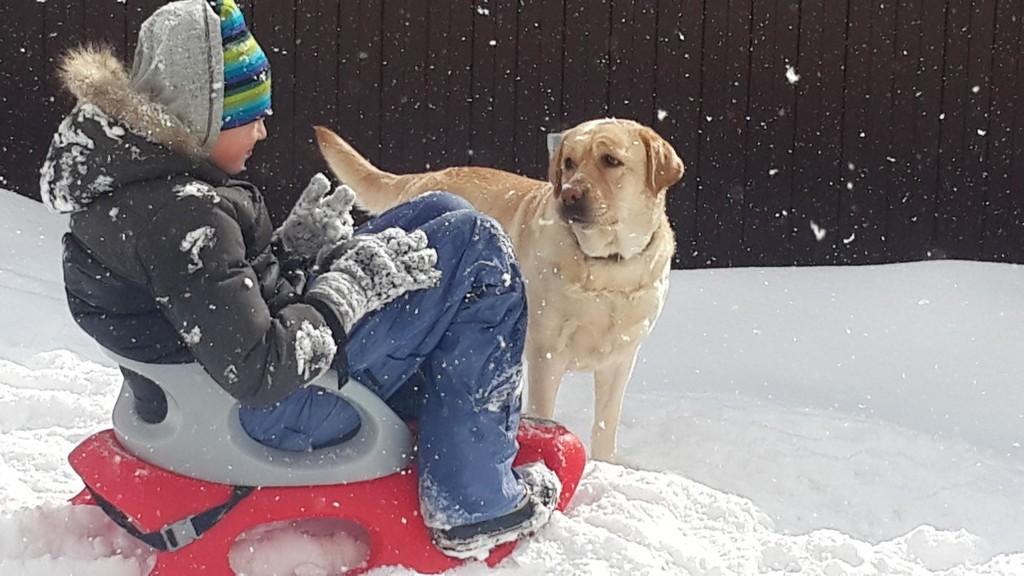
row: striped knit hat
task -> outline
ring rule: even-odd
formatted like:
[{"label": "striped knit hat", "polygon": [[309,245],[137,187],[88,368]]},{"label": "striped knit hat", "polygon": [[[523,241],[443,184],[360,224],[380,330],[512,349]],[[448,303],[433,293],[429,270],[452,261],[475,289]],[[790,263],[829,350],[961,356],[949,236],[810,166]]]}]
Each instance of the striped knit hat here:
[{"label": "striped knit hat", "polygon": [[221,18],[221,35],[224,52],[224,71],[225,79],[222,130],[226,130],[247,124],[272,113],[271,106],[271,74],[269,61],[261,48],[247,28],[243,15],[234,0],[212,0],[216,12]]}]

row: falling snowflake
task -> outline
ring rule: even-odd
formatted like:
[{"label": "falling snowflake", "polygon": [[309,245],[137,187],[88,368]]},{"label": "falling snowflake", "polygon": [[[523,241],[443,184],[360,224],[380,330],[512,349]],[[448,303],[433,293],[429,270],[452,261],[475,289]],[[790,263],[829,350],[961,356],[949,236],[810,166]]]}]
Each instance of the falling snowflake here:
[{"label": "falling snowflake", "polygon": [[810,226],[813,233],[817,241],[821,241],[825,238],[827,234],[827,230],[821,227],[814,221],[810,221]]},{"label": "falling snowflake", "polygon": [[796,84],[800,80],[800,76],[796,70],[794,66],[788,65],[786,72],[786,78],[790,84]]}]

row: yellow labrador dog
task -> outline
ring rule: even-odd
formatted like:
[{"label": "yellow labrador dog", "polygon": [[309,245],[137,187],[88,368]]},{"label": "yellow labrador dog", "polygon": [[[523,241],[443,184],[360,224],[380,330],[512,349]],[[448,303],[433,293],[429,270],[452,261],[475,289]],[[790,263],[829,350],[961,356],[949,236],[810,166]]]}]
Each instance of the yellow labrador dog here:
[{"label": "yellow labrador dog", "polygon": [[396,175],[377,169],[335,133],[323,127],[316,128],[320,148],[334,174],[354,189],[359,207],[376,214],[426,192],[443,189],[469,200],[474,207],[496,219],[511,237],[526,281],[530,314],[525,354],[528,370],[530,412],[551,419],[561,378],[569,370],[593,372],[595,381],[595,420],[590,440],[595,459],[614,461],[624,391],[633,371],[640,344],[653,327],[665,301],[675,243],[666,212],[666,190],[681,179],[685,168],[672,146],[651,129],[632,121],[608,119],[585,122],[567,131],[551,161],[548,183],[489,168],[459,167],[419,174]]}]

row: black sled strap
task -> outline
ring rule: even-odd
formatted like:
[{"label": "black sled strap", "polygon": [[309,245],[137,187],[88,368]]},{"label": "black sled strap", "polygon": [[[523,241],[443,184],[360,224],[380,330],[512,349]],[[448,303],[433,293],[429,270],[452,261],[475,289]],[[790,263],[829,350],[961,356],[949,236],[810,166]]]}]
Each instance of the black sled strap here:
[{"label": "black sled strap", "polygon": [[108,516],[114,522],[135,538],[157,550],[173,552],[191,544],[212,528],[231,510],[256,488],[246,486],[234,486],[232,496],[222,504],[165,526],[158,531],[146,533],[139,529],[126,514],[91,488],[87,486],[89,492],[96,503]]}]

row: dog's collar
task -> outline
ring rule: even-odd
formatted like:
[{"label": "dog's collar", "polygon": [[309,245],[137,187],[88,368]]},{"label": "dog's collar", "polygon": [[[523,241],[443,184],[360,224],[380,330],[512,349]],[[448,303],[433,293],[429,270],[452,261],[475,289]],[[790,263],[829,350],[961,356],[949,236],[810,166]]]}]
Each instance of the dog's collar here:
[{"label": "dog's collar", "polygon": [[[594,257],[596,256],[591,256],[582,251],[582,246],[579,245],[579,240],[573,233],[572,235],[587,260],[598,262],[604,262],[619,263],[628,260],[622,254],[617,252],[604,256]],[[653,232],[648,242],[642,250],[631,258],[635,258],[644,254],[655,244],[655,240],[660,231],[660,227]]]},{"label": "dog's collar", "polygon": [[618,263],[626,260],[621,253],[612,253],[606,256],[596,256],[585,255],[588,260],[599,262],[609,262]]}]

